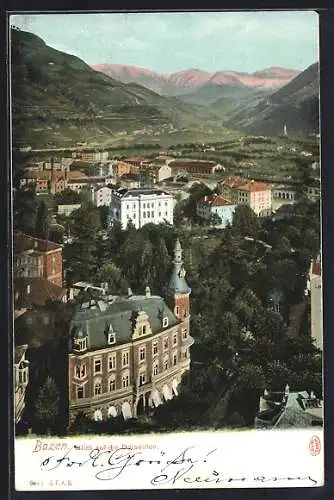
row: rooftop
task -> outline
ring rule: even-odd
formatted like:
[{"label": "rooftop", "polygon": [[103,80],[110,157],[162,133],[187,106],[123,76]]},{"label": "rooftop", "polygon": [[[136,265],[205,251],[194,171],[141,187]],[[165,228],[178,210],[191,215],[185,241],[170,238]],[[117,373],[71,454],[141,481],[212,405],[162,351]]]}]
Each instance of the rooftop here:
[{"label": "rooftop", "polygon": [[159,296],[133,295],[128,297],[120,296],[103,296],[97,292],[87,291],[81,293],[77,298],[77,305],[70,326],[71,341],[76,332],[80,329],[88,339],[88,349],[94,350],[106,346],[106,325],[111,325],[113,331],[116,335],[116,345],[126,343],[130,341],[133,333],[133,323],[137,315],[142,311],[147,314],[149,323],[153,334],[157,333],[163,330],[163,318],[168,318],[168,328],[179,323],[179,321],[174,314],[165,303],[163,298]]},{"label": "rooftop", "polygon": [[15,254],[19,254],[25,251],[29,250],[33,250],[37,252],[46,252],[54,250],[60,250],[63,248],[60,244],[53,242],[49,240],[45,240],[33,237],[25,234],[19,231],[15,231],[13,235],[13,248]]},{"label": "rooftop", "polygon": [[159,189],[145,188],[119,188],[116,193],[120,196],[125,198],[126,197],[148,196],[152,196],[154,195],[158,196],[167,195],[169,194]]},{"label": "rooftop", "polygon": [[200,201],[201,204],[212,207],[229,205],[233,205],[233,203],[229,200],[220,195],[216,194],[205,196]]},{"label": "rooftop", "polygon": [[[27,278],[16,278],[14,282],[15,302],[26,307],[31,307],[35,305],[45,305],[46,300],[59,301],[66,295],[66,290],[52,283],[45,278],[41,277],[29,277]],[[15,297],[18,292],[18,298]]]}]

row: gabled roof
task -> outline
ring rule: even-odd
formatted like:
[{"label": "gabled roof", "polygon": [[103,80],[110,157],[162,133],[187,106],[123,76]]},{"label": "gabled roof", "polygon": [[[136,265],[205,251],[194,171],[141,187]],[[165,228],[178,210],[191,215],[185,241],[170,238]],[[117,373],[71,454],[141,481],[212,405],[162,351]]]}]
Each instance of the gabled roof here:
[{"label": "gabled roof", "polygon": [[205,196],[198,202],[200,203],[207,206],[213,207],[229,205],[234,205],[231,201],[218,194],[212,194],[214,195]]},{"label": "gabled roof", "polygon": [[270,189],[269,185],[262,182],[258,182],[253,180],[250,181],[245,183],[245,184],[238,186],[238,189],[254,192],[266,191]]},{"label": "gabled roof", "polygon": [[15,346],[15,352],[14,363],[17,365],[21,360],[23,356],[27,350],[28,349],[28,345],[18,345],[20,346]]},{"label": "gabled roof", "polygon": [[45,240],[28,235],[25,234],[19,231],[15,231],[13,235],[13,245],[14,253],[16,254],[32,249],[38,252],[49,252],[47,251],[62,249],[62,246],[59,244],[49,240]]},{"label": "gabled roof", "polygon": [[168,328],[175,325],[180,322],[166,304],[163,298],[159,296],[133,296],[127,297],[113,296],[110,303],[101,297],[91,302],[90,307],[82,308],[85,303],[81,303],[77,308],[72,318],[70,325],[70,350],[73,335],[80,327],[88,339],[88,349],[94,350],[107,347],[107,341],[105,333],[106,325],[111,325],[113,330],[116,334],[116,345],[130,342],[133,331],[133,324],[134,316],[143,310],[147,315],[153,335],[163,330],[162,321],[163,316],[168,318]]},{"label": "gabled roof", "polygon": [[[66,290],[52,283],[43,277],[30,277],[26,278],[15,278],[14,283],[14,292],[19,294],[18,298],[14,301],[22,307],[31,307],[34,305],[45,305],[46,300],[59,301],[66,295]],[[28,287],[30,287],[29,294],[28,291]]]},{"label": "gabled roof", "polygon": [[245,179],[243,179],[239,176],[234,175],[227,178],[220,182],[221,185],[225,187],[235,188],[243,185],[246,183]]}]

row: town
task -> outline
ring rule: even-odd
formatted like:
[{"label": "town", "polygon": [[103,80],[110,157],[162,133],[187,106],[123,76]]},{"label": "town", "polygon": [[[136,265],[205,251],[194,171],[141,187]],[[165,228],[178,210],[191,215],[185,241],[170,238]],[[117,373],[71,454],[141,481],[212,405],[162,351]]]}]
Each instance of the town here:
[{"label": "town", "polygon": [[279,137],[235,134],[235,138],[205,143],[179,144],[164,148],[141,145],[103,148],[82,143],[68,149],[51,144],[37,150],[26,144],[13,150],[13,248],[15,421],[17,434],[52,434],[144,432],[192,428],[280,428],[322,425],[322,305],[320,234],[320,185],[319,136],[290,134],[285,125]]}]

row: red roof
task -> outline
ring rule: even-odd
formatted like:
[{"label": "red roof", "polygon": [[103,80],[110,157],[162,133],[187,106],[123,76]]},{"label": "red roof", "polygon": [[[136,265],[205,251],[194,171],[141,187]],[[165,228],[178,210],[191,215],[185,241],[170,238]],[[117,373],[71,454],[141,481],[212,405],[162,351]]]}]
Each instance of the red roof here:
[{"label": "red roof", "polygon": [[69,180],[81,178],[87,178],[87,175],[83,172],[78,170],[74,170],[69,172],[68,173],[68,178]]},{"label": "red roof", "polygon": [[270,189],[268,185],[264,183],[252,180],[250,181],[245,183],[245,184],[238,186],[238,189],[246,190],[251,192],[255,192],[266,191]]},{"label": "red roof", "polygon": [[216,206],[233,205],[233,203],[229,200],[221,196],[221,195],[214,194],[212,195],[206,196],[200,200],[200,203],[209,206],[213,207]]},{"label": "red roof", "polygon": [[45,240],[37,238],[30,236],[18,231],[13,233],[13,245],[14,253],[18,254],[27,250],[33,250],[37,252],[49,252],[47,251],[62,249],[61,245],[49,240]]},{"label": "red roof", "polygon": [[[47,170],[49,171],[28,171],[23,174],[23,177],[28,179],[32,179],[51,180],[51,176],[52,174],[51,170]],[[58,171],[54,173],[54,177],[55,179],[59,179],[64,178],[64,172]]]},{"label": "red roof", "polygon": [[321,276],[321,263],[318,261],[313,261],[311,271],[313,275],[316,275]]},{"label": "red roof", "polygon": [[16,278],[14,282],[15,304],[21,307],[30,307],[34,305],[45,305],[47,300],[60,301],[65,296],[66,290],[52,283],[45,278],[41,277],[31,277],[29,278]]},{"label": "red roof", "polygon": [[226,179],[224,179],[221,183],[222,186],[230,187],[231,188],[235,188],[243,185],[248,181],[246,181],[239,176],[231,176]]}]

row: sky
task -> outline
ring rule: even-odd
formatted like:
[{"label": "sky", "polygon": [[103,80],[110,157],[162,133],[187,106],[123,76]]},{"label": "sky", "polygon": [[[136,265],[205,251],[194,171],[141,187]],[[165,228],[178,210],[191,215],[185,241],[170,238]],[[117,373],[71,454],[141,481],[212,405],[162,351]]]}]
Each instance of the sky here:
[{"label": "sky", "polygon": [[250,73],[268,67],[283,67],[289,69],[303,70],[318,59],[318,15],[312,11],[204,12],[107,13],[20,14],[11,16],[10,23],[25,31],[29,31],[39,36],[51,47],[79,57],[89,64],[123,64],[147,68],[162,73],[170,73],[192,68],[213,72],[230,70]]}]

